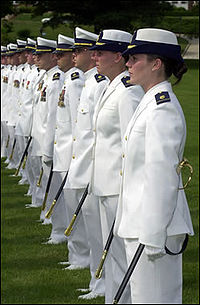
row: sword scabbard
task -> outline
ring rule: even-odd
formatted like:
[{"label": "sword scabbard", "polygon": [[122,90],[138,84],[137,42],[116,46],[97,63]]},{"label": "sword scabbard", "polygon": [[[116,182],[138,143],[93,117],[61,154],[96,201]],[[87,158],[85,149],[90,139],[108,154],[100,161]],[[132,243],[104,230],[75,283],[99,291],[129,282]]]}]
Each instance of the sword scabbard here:
[{"label": "sword scabbard", "polygon": [[49,210],[46,214],[45,217],[49,219],[51,217],[54,207],[56,203],[56,200],[54,200],[51,205],[50,209]]},{"label": "sword scabbard", "polygon": [[97,279],[100,279],[102,274],[102,271],[104,263],[105,260],[108,252],[106,251],[108,250],[104,250],[103,253],[100,263],[96,271],[95,276]]},{"label": "sword scabbard", "polygon": [[77,215],[75,213],[72,218],[71,222],[68,227],[65,231],[64,234],[67,236],[69,236],[71,233],[73,226],[74,223],[76,219]]}]

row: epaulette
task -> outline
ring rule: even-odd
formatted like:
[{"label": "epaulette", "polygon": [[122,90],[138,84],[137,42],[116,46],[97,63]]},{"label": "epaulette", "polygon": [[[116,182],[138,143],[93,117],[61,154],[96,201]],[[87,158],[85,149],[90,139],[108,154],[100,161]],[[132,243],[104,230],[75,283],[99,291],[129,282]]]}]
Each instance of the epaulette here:
[{"label": "epaulette", "polygon": [[54,74],[52,80],[59,80],[60,78],[60,72],[59,74],[58,72]]},{"label": "epaulette", "polygon": [[99,82],[103,80],[106,80],[106,77],[104,75],[100,74],[95,74],[95,78],[97,82]]},{"label": "epaulette", "polygon": [[71,74],[71,80],[73,80],[79,78],[79,72],[75,72]]},{"label": "epaulette", "polygon": [[125,87],[128,87],[133,86],[130,82],[130,77],[128,76],[126,76],[121,79],[121,80]]},{"label": "epaulette", "polygon": [[155,96],[156,101],[157,105],[162,104],[160,103],[170,102],[170,97],[168,92],[166,91],[162,91],[164,92],[157,93]]}]

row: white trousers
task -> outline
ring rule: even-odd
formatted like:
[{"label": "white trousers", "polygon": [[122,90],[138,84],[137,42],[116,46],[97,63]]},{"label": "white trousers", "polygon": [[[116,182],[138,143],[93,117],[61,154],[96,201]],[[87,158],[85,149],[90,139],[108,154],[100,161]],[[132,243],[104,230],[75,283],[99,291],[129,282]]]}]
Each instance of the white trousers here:
[{"label": "white trousers", "polygon": [[32,204],[33,204],[39,207],[40,206],[41,206],[43,201],[45,188],[43,181],[42,180],[40,186],[37,186],[37,183],[39,178],[42,165],[41,158],[42,157],[36,156],[32,156],[30,151],[29,159],[30,157],[31,161],[31,162],[33,174],[34,179],[33,183],[32,196]]},{"label": "white trousers", "polygon": [[[124,275],[128,267],[126,257],[125,249],[124,240],[119,237],[114,236],[108,253],[106,258],[105,265],[105,304],[112,304],[113,299]],[[118,200],[118,195],[112,196],[99,197],[100,205],[100,211],[102,232],[104,247],[108,238],[114,219],[115,219]],[[119,303],[130,304],[131,302],[131,296],[130,287],[128,284]]]},{"label": "white trousers", "polygon": [[6,146],[8,137],[8,129],[5,121],[1,121],[1,157],[5,157],[9,156],[7,154],[7,150]]},{"label": "white trousers", "polygon": [[101,225],[100,214],[99,202],[99,198],[93,195],[88,195],[82,207],[82,212],[86,230],[88,243],[90,248],[90,270],[91,278],[90,282],[89,287],[93,292],[101,294],[105,294],[105,273],[103,269],[102,275],[100,279],[96,279],[95,274],[101,259],[103,252],[103,242]]},{"label": "white trousers", "polygon": [[[131,293],[132,304],[182,304],[182,254],[173,256],[167,254],[161,258],[159,258],[154,261],[149,261],[144,251],[141,256],[130,279]],[[124,239],[128,264],[130,264],[138,246],[138,242],[137,239]],[[168,237],[167,242],[167,247],[173,252],[178,252],[182,245],[185,235],[176,235],[178,236]]]},{"label": "white trousers", "polygon": [[[79,265],[83,267],[89,267],[90,263],[90,251],[87,238],[86,230],[83,218],[82,212],[81,210],[77,217],[75,222],[71,233],[68,239],[71,242],[68,242],[68,257],[69,263],[75,265]],[[66,227],[67,228],[74,214],[84,190],[74,189],[63,189],[64,200],[66,205],[66,210],[68,211],[68,215],[70,220]]]}]

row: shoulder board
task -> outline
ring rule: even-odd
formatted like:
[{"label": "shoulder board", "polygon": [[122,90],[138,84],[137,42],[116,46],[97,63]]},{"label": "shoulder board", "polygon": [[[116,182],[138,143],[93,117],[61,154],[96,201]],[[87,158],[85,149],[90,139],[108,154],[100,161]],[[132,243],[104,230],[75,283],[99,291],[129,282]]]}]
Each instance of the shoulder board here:
[{"label": "shoulder board", "polygon": [[157,93],[155,96],[156,101],[157,105],[162,104],[160,103],[170,102],[170,98],[169,93],[165,91],[166,92],[162,91],[164,92]]},{"label": "shoulder board", "polygon": [[128,76],[126,76],[121,79],[121,80],[125,87],[128,87],[133,86],[130,82],[130,77]]},{"label": "shoulder board", "polygon": [[71,74],[71,80],[73,80],[79,78],[79,72],[75,72]]},{"label": "shoulder board", "polygon": [[60,78],[60,72],[59,74],[58,72],[54,74],[52,80],[59,80]]},{"label": "shoulder board", "polygon": [[106,79],[106,77],[104,75],[100,74],[95,74],[95,78],[97,82],[99,82]]}]

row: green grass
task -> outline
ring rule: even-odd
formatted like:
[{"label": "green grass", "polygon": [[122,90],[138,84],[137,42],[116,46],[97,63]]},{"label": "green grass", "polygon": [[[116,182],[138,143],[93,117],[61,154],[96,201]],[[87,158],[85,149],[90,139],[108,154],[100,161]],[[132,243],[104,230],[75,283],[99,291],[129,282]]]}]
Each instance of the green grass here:
[{"label": "green grass", "polygon": [[[2,217],[1,227],[2,229],[2,248],[1,252],[2,256],[1,264],[2,270],[1,278],[2,292],[1,304],[100,304],[104,303],[104,299],[100,298],[90,301],[78,300],[79,293],[75,289],[88,287],[90,277],[88,269],[77,271],[62,271],[62,266],[57,264],[60,261],[67,260],[67,248],[65,244],[57,245],[41,245],[50,234],[51,226],[44,226],[37,222],[40,214],[40,209],[25,209],[24,205],[30,202],[30,198],[23,195],[27,192],[28,186],[22,186],[17,184],[19,177],[10,177],[9,175],[14,173],[14,170],[5,169],[5,165],[2,161],[2,209],[1,207]],[[184,156],[189,160],[193,167],[194,171],[193,177],[191,182],[186,190],[186,194],[190,208],[195,234],[194,236],[189,238],[189,242],[186,250],[183,256],[183,304],[199,304],[199,287],[198,289],[199,267],[198,261],[199,255],[198,251],[199,239],[199,209],[198,205],[199,199],[199,166],[198,157],[199,153],[198,132],[199,114],[198,99],[198,61],[194,60],[186,60],[189,69],[179,84],[174,86],[174,90],[178,97],[182,106],[186,118],[187,128],[187,138]],[[182,177],[186,180],[187,171]]]},{"label": "green grass", "polygon": [[[50,236],[51,226],[44,226],[37,222],[40,215],[40,209],[25,209],[25,204],[30,202],[30,197],[23,197],[29,186],[18,185],[19,177],[9,177],[16,171],[6,169],[5,163],[1,162],[2,180],[2,201],[1,214],[2,220],[1,224],[2,234],[1,236],[2,242],[1,256],[2,254],[1,267],[2,272],[1,275],[1,304],[91,304],[91,301],[79,301],[77,296],[81,293],[75,290],[78,288],[88,288],[90,277],[89,269],[70,271],[61,270],[64,266],[58,264],[58,262],[67,260],[67,248],[66,244],[52,245],[43,245],[42,242],[46,241],[46,238]],[[92,304],[100,304],[104,303],[104,298],[96,298]]]}]

